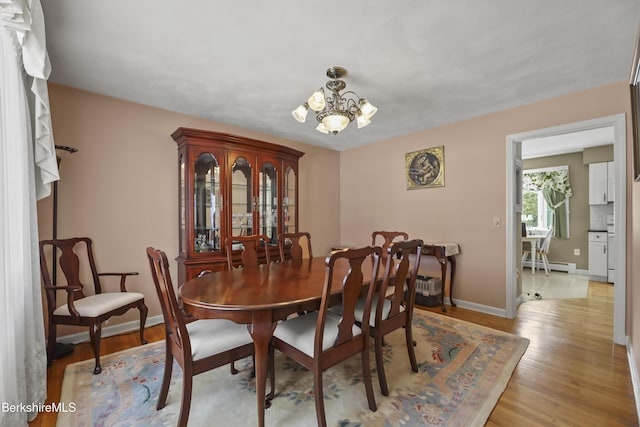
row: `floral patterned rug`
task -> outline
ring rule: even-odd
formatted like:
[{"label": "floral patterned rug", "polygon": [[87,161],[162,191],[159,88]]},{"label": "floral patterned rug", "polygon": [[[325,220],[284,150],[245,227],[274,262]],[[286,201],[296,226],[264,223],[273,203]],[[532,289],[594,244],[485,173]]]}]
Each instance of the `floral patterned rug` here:
[{"label": "floral patterned rug", "polygon": [[[395,331],[385,337],[385,369],[391,394],[387,398],[380,393],[373,352],[371,363],[374,388],[378,410],[372,413],[368,408],[362,376],[360,358],[355,357],[324,372],[324,398],[328,426],[346,427],[368,426],[479,426],[484,425],[529,343],[527,339],[430,312],[416,310],[414,317],[414,335],[419,373],[411,371],[402,331]],[[93,359],[68,365],[63,380],[61,402],[76,404],[77,411],[58,414],[58,427],[76,426],[176,426],[180,404],[182,372],[177,363],[174,368],[167,406],[158,412],[155,408],[164,368],[164,341],[141,346],[102,357],[102,374],[93,376]],[[189,420],[189,426],[253,426],[257,424],[254,380],[251,376],[251,358],[236,362],[239,373],[231,376],[228,365],[196,376]],[[276,396],[266,414],[266,426],[308,426],[316,424],[312,374],[276,351]]]}]

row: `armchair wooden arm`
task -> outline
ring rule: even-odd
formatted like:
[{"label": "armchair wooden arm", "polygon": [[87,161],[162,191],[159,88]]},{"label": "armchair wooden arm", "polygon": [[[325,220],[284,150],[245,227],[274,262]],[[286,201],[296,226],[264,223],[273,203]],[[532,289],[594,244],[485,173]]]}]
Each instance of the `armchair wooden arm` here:
[{"label": "armchair wooden arm", "polygon": [[[99,278],[100,277],[105,276],[120,276],[120,291],[123,292],[127,292],[126,285],[125,286],[126,279],[128,276],[132,276],[139,275],[139,273],[138,272],[134,272],[118,273],[109,272],[107,273],[98,273]],[[96,290],[96,293],[98,293],[98,290]]]},{"label": "armchair wooden arm", "polygon": [[[79,319],[80,315],[75,307],[74,302],[77,298],[82,297],[82,286],[74,285],[59,286],[45,285],[44,288],[48,295],[50,291],[51,293],[48,299],[52,303],[48,305],[48,306],[52,313],[55,308],[55,303],[56,299],[55,294],[56,291],[67,291],[67,303],[71,314],[75,319]],[[78,295],[77,293],[81,293]]]}]

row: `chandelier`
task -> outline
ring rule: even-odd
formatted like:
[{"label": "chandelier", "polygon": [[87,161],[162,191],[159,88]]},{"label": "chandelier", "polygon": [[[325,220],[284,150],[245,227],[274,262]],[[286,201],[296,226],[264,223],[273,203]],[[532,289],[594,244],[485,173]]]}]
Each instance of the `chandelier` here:
[{"label": "chandelier", "polygon": [[340,92],[346,88],[346,83],[340,79],[348,73],[343,67],[335,66],[327,69],[326,74],[330,79],[325,85],[329,92],[327,95],[322,87],[311,95],[306,102],[295,109],[292,114],[297,121],[304,123],[310,109],[315,112],[318,123],[316,130],[326,134],[331,133],[335,135],[346,128],[355,118],[358,128],[366,127],[371,121],[371,117],[378,111],[376,107],[352,91]]}]

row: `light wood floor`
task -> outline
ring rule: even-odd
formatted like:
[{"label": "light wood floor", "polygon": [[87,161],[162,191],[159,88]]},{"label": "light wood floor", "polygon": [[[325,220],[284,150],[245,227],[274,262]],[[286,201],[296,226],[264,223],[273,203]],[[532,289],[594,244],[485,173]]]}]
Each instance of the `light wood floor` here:
[{"label": "light wood floor", "polygon": [[[625,347],[612,343],[613,323],[613,286],[591,281],[589,288],[589,297],[584,299],[534,300],[520,306],[517,319],[509,320],[451,306],[446,315],[523,336],[530,340],[530,345],[518,365],[506,389],[487,422],[486,426],[637,426],[638,422]],[[93,358],[89,344],[78,344],[71,355],[53,363],[48,370],[48,403],[59,402],[61,385],[64,369],[67,364]],[[103,339],[102,354],[116,352],[139,344],[136,333]],[[39,415],[29,426],[55,426],[56,415],[49,413]],[[163,339],[162,324],[147,329],[146,337],[150,342]]]}]

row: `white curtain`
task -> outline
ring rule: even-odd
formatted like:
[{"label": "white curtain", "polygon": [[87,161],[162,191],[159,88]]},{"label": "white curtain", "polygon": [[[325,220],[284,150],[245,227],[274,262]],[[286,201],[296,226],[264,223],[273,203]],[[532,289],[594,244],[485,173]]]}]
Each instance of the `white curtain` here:
[{"label": "white curtain", "polygon": [[49,184],[59,178],[50,121],[47,82],[50,66],[46,50],[43,12],[39,0],[0,0],[0,207],[2,211],[0,222],[0,403],[6,405],[0,412],[0,426],[26,426],[29,420],[35,417],[46,397],[46,357],[38,253],[38,237],[36,200],[49,195]]}]

